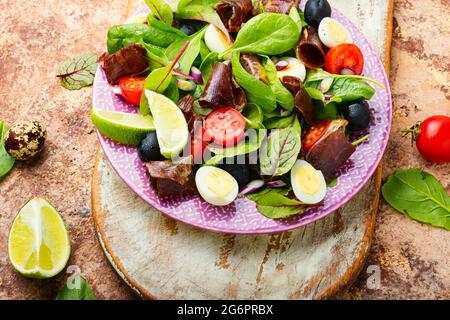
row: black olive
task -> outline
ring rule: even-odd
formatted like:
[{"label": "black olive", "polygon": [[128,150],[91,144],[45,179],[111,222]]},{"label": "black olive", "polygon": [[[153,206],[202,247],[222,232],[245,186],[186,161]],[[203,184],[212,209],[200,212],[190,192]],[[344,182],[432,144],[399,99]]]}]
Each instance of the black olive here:
[{"label": "black olive", "polygon": [[308,24],[313,27],[318,28],[319,25],[323,18],[331,16],[331,7],[327,0],[308,0],[305,6],[305,12],[304,10],[305,19]]},{"label": "black olive", "polygon": [[367,101],[359,101],[343,107],[342,113],[347,121],[349,122],[348,126],[349,130],[354,131],[359,131],[364,129],[369,126],[370,118],[370,113],[369,106]]},{"label": "black olive", "polygon": [[147,135],[141,142],[138,147],[138,154],[141,160],[145,162],[161,160],[165,159],[164,158],[160,152],[160,148],[158,143],[157,136],[155,131],[148,133]]},{"label": "black olive", "polygon": [[242,187],[246,185],[250,182],[251,178],[250,169],[248,165],[246,164],[223,164],[219,166],[219,167],[226,171],[234,177],[238,183],[239,187]]},{"label": "black olive", "polygon": [[187,35],[188,35],[188,36],[193,34],[198,30],[193,26],[188,24],[184,24],[180,27],[180,31],[181,31]]}]

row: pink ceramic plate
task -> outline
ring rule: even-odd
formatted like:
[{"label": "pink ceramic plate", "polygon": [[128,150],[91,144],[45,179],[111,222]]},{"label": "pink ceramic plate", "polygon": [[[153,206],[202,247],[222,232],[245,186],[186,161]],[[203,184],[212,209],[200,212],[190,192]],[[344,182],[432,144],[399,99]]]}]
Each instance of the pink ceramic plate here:
[{"label": "pink ceramic plate", "polygon": [[[104,152],[115,170],[128,186],[146,202],[168,216],[175,219],[194,226],[213,231],[238,234],[257,234],[279,232],[299,227],[308,224],[324,217],[343,205],[353,197],[365,184],[374,172],[384,152],[388,140],[391,123],[391,95],[387,78],[382,64],[375,51],[362,33],[350,21],[337,11],[333,9],[333,17],[337,19],[351,31],[354,41],[362,50],[365,60],[364,75],[383,82],[387,89],[376,88],[377,92],[370,102],[372,117],[369,130],[370,139],[360,145],[350,159],[339,170],[337,184],[334,188],[328,188],[326,196],[322,205],[306,209],[303,214],[280,220],[272,220],[265,217],[258,212],[254,203],[244,197],[239,197],[230,205],[223,207],[216,207],[205,202],[198,196],[176,197],[160,199],[150,185],[148,176],[142,162],[139,158],[135,147],[129,147],[115,143],[99,134],[99,139]],[[112,92],[112,87],[107,83],[103,70],[99,67],[95,77],[93,96],[93,104],[94,108],[136,113],[136,107],[126,103]]]}]

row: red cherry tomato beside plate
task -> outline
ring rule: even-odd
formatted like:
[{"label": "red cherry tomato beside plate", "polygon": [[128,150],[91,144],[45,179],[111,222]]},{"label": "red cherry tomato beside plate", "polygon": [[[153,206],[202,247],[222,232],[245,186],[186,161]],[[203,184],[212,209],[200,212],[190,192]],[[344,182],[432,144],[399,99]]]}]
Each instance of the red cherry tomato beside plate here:
[{"label": "red cherry tomato beside plate", "polygon": [[330,49],[327,54],[325,63],[324,68],[327,72],[334,74],[350,74],[361,75],[363,70],[364,64],[364,60],[363,55],[361,51],[356,45],[352,44],[341,44]]},{"label": "red cherry tomato beside plate", "polygon": [[140,101],[141,97],[144,87],[145,77],[139,76],[131,76],[120,79],[119,84],[120,89],[122,94],[127,101],[135,105],[140,105]]},{"label": "red cherry tomato beside plate", "polygon": [[450,117],[441,115],[435,115],[437,116],[432,116],[423,121],[420,125],[420,129],[411,129],[417,133],[413,137],[416,141],[416,145],[418,150],[423,157],[429,161],[441,163],[446,162],[450,162]]},{"label": "red cherry tomato beside plate", "polygon": [[229,147],[237,144],[241,140],[245,133],[246,123],[244,116],[240,112],[233,108],[229,107],[221,108],[214,111],[209,114],[205,121],[204,128],[205,130],[204,135],[205,141],[211,141],[221,145]]}]

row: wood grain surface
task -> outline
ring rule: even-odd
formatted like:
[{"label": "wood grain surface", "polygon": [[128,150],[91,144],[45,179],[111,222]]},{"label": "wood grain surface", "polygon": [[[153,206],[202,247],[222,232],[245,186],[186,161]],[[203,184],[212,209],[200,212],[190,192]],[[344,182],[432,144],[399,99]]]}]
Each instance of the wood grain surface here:
[{"label": "wood grain surface", "polygon": [[[90,185],[95,156],[98,145],[89,116],[91,88],[78,91],[68,91],[62,88],[54,76],[57,65],[64,60],[86,52],[103,52],[108,27],[123,20],[127,5],[127,0],[104,1],[100,0],[46,0],[35,2],[0,0],[0,118],[10,124],[22,119],[37,119],[47,126],[49,136],[45,152],[33,163],[18,164],[8,177],[0,183],[0,299],[53,299],[69,274],[64,272],[54,278],[45,281],[28,279],[17,274],[10,264],[7,255],[7,234],[16,213],[27,200],[34,196],[45,196],[58,208],[65,220],[71,237],[72,253],[69,265],[77,265],[92,287],[98,299],[132,299],[137,297],[114,271],[103,252],[97,239],[90,208],[91,194]],[[450,5],[448,0],[395,0],[391,72],[391,84],[394,102],[394,124],[384,162],[383,179],[395,170],[405,167],[421,167],[434,174],[450,193],[450,164],[437,165],[424,161],[410,144],[401,137],[400,129],[411,125],[427,116],[437,113],[450,114],[450,67],[448,57],[450,50],[450,21],[448,17]],[[335,297],[347,299],[448,299],[450,283],[450,246],[448,232],[417,223],[397,213],[381,200],[372,244],[368,260],[355,283]],[[369,289],[366,284],[371,266],[379,267],[381,274],[381,288]],[[370,1],[370,11],[359,10],[355,20],[364,21],[370,18],[377,1]]]},{"label": "wood grain surface", "polygon": [[[325,218],[308,226],[291,231],[272,235],[252,236],[222,235],[192,228],[162,215],[138,198],[116,175],[103,156],[99,155],[94,172],[92,188],[92,210],[100,241],[109,259],[122,278],[135,290],[145,298],[180,299],[318,299],[328,297],[353,281],[361,269],[368,253],[378,204],[381,179],[381,166],[375,175],[355,197],[339,210]],[[370,18],[359,25],[370,34],[370,40],[384,59],[390,46],[389,1],[378,1]],[[365,0],[357,4],[337,1],[332,4],[343,12],[350,12],[349,17],[358,23],[357,7],[370,10],[369,1]],[[143,3],[139,1],[131,1],[128,14],[132,14]],[[379,29],[370,26],[381,25]]]}]

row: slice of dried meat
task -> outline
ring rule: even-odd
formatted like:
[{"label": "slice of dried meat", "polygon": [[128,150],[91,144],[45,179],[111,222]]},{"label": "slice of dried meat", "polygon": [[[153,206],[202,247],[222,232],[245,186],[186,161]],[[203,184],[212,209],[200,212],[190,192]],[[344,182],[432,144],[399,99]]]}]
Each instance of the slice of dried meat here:
[{"label": "slice of dried meat", "polygon": [[241,30],[241,25],[252,17],[253,5],[251,0],[223,0],[214,7],[216,11],[229,32],[237,32]]},{"label": "slice of dried meat", "polygon": [[110,84],[117,84],[120,78],[127,76],[139,74],[147,69],[149,64],[146,58],[147,53],[145,49],[141,46],[136,44],[131,44],[123,48],[113,54],[106,56],[103,61],[103,68],[105,72],[107,79]]}]

